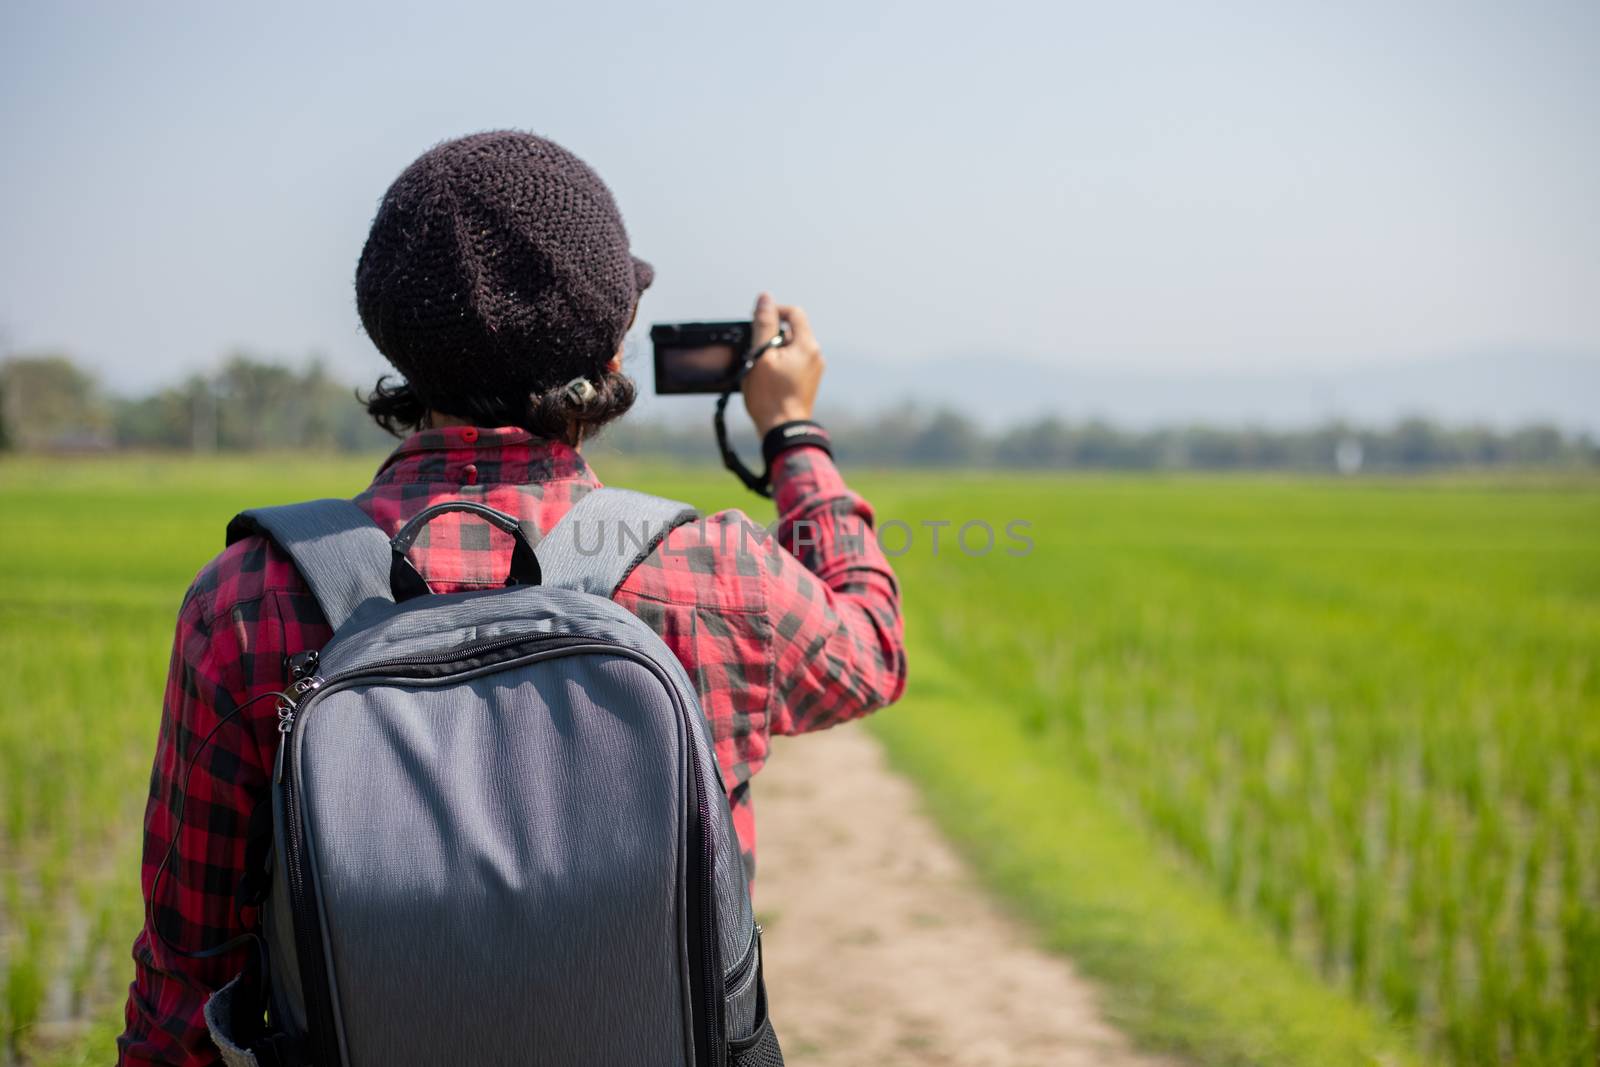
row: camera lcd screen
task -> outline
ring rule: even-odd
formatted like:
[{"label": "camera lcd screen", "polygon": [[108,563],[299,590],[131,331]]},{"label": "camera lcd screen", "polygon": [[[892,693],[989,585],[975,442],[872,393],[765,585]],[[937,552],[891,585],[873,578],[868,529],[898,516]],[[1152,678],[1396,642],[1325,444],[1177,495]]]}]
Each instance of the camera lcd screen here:
[{"label": "camera lcd screen", "polygon": [[657,394],[719,394],[733,384],[742,360],[749,349],[750,323],[687,323],[659,325],[651,329],[654,346],[655,385]]},{"label": "camera lcd screen", "polygon": [[719,392],[730,383],[736,368],[737,355],[730,344],[715,344],[692,348],[670,348],[662,351],[657,365],[665,370],[671,389],[661,389],[661,381],[658,376],[658,391],[687,392]]}]

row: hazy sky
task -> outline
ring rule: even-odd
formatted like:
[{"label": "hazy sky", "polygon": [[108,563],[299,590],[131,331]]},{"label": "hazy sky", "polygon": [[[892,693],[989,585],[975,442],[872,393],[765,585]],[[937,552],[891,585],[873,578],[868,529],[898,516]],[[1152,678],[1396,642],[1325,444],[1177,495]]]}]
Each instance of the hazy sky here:
[{"label": "hazy sky", "polygon": [[833,361],[1008,357],[1086,369],[1276,374],[1490,351],[1550,350],[1600,360],[1600,2],[1184,4],[1180,3],[618,5],[583,3],[288,5],[6,3],[0,15],[0,329],[9,348],[65,347],[125,388],[174,378],[236,344],[291,357],[319,350],[353,378],[379,367],[353,312],[352,271],[376,202],[399,169],[437,139],[512,125],[555,137],[594,164],[615,190],[637,248],[659,271],[642,320],[742,315],[759,286],[807,305]]}]

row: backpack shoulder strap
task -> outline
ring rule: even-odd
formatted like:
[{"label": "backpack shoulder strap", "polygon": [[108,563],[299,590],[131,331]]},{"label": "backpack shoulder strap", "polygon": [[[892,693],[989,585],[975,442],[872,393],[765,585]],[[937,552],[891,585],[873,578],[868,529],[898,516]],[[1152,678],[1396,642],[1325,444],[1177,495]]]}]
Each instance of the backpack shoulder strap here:
[{"label": "backpack shoulder strap", "polygon": [[542,573],[542,585],[581,591],[609,599],[631,571],[650,555],[672,529],[697,519],[699,514],[690,505],[624,489],[606,487],[590,491],[551,529],[535,549]]},{"label": "backpack shoulder strap", "polygon": [[393,602],[390,575],[392,553],[389,538],[365,512],[348,499],[323,499],[303,503],[251,509],[240,513],[227,526],[228,545],[254,534],[265,535],[289,555],[334,630],[338,630],[362,604],[372,600]]}]

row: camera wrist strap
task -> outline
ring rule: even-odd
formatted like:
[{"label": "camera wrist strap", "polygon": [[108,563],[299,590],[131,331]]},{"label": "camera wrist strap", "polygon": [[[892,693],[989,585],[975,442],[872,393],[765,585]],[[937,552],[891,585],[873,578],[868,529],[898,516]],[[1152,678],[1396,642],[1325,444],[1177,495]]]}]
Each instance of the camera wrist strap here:
[{"label": "camera wrist strap", "polygon": [[715,436],[724,466],[730,471],[749,489],[760,496],[771,498],[773,494],[769,468],[758,474],[747,467],[734,450],[729,440],[725,418],[725,411],[731,396],[740,390],[744,379],[755,365],[756,361],[768,351],[787,343],[787,334],[781,332],[756,348],[746,357],[733,382],[718,398],[713,419]]}]

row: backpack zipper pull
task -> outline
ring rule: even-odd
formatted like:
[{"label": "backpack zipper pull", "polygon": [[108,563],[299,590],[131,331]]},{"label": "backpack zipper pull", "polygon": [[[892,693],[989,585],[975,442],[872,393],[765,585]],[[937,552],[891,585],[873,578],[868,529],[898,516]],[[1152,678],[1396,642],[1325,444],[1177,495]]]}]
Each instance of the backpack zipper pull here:
[{"label": "backpack zipper pull", "polygon": [[275,708],[278,720],[278,730],[280,734],[287,735],[291,730],[293,725],[296,703],[286,694],[281,694]]},{"label": "backpack zipper pull", "polygon": [[308,650],[291,655],[285,659],[292,681],[284,693],[280,694],[276,707],[279,733],[287,735],[292,729],[298,704],[304,697],[322,686],[322,679],[315,674],[320,656],[316,650]]},{"label": "backpack zipper pull", "polygon": [[278,729],[281,734],[288,734],[293,726],[298,705],[304,697],[320,688],[323,684],[323,679],[319,677],[311,677],[294,682],[285,692],[280,693],[276,708],[278,719]]}]

